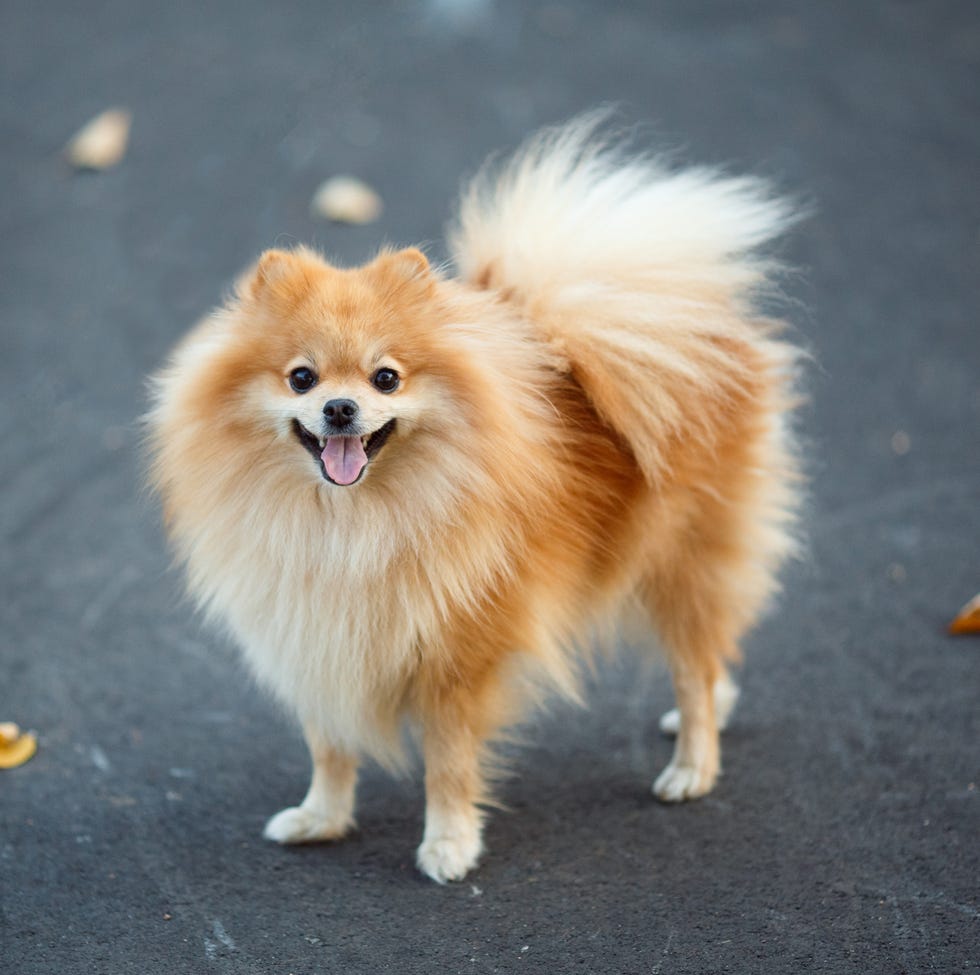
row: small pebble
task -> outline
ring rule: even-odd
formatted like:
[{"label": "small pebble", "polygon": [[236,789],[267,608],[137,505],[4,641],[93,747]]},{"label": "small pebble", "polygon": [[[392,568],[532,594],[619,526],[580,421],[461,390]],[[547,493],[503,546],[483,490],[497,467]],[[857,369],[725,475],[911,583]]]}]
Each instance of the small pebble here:
[{"label": "small pebble", "polygon": [[893,435],[891,439],[891,447],[893,452],[899,456],[903,456],[909,452],[911,445],[910,437],[904,430],[898,430]]}]

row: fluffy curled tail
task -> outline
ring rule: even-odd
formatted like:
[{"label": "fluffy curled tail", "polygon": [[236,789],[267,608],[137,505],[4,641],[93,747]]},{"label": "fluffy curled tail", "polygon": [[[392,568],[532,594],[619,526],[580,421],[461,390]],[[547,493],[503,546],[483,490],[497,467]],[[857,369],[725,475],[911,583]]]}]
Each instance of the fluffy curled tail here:
[{"label": "fluffy curled tail", "polygon": [[714,441],[736,401],[761,394],[760,384],[769,386],[770,412],[780,412],[779,391],[786,392],[793,348],[774,339],[773,322],[759,313],[758,299],[769,291],[776,265],[762,250],[796,220],[794,210],[756,179],[727,177],[704,168],[674,171],[655,158],[632,156],[600,133],[604,116],[593,115],[535,137],[510,160],[481,172],[464,193],[450,247],[461,278],[474,286],[496,291],[538,324],[592,401],[599,415],[628,443],[649,480],[660,481],[672,455],[670,445],[680,440]]}]

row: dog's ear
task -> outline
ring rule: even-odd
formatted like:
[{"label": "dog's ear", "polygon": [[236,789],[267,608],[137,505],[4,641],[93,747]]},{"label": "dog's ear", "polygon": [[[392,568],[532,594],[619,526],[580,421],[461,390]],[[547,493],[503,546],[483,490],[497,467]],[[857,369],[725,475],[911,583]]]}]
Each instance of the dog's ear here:
[{"label": "dog's ear", "polygon": [[429,262],[425,255],[417,247],[410,247],[383,256],[382,260],[386,262],[388,269],[397,272],[410,279],[426,276],[431,270]]},{"label": "dog's ear", "polygon": [[283,296],[308,286],[311,272],[324,264],[317,256],[305,250],[289,251],[270,249],[263,253],[254,267],[244,275],[239,284],[239,294],[257,300],[262,298]]},{"label": "dog's ear", "polygon": [[251,284],[253,291],[260,292],[278,280],[284,279],[295,262],[293,255],[286,251],[275,249],[265,251],[260,257],[253,274]]},{"label": "dog's ear", "polygon": [[434,286],[435,280],[429,261],[418,248],[410,247],[398,251],[382,253],[372,264],[372,268],[376,273],[397,286],[409,283],[422,286],[427,290]]}]

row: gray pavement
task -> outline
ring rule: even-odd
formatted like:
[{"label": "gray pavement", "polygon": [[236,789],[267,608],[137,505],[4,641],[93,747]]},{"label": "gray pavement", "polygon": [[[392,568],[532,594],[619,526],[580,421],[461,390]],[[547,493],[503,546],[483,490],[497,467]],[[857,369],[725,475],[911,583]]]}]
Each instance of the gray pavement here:
[{"label": "gray pavement", "polygon": [[[944,624],[980,586],[980,10],[975,3],[715,2],[521,4],[513,0],[374,3],[7,3],[0,6],[0,492],[2,608],[0,718],[38,729],[41,751],[27,766],[0,774],[0,971],[7,973],[568,973],[974,972],[979,965],[978,639],[946,637]],[[434,255],[459,181],[492,149],[514,145],[530,130],[607,101],[685,159],[763,173],[811,202],[815,213],[786,246],[803,273],[789,282],[798,334],[814,353],[803,425],[813,473],[809,557],[789,572],[779,610],[749,640],[742,703],[726,740],[726,774],[712,797],[675,809],[656,804],[648,786],[670,753],[655,724],[670,698],[663,674],[644,675],[626,658],[595,677],[587,713],[560,704],[532,723],[488,831],[489,855],[470,881],[439,889],[412,868],[423,815],[420,783],[369,771],[362,787],[358,835],[341,846],[283,850],[259,839],[265,816],[302,795],[308,764],[298,732],[253,689],[229,646],[195,620],[170,569],[155,507],[141,492],[137,426],[146,376],[245,263],[272,243],[311,241],[344,262],[365,259],[379,242],[428,242]],[[72,174],[58,154],[69,135],[94,113],[119,102],[134,110],[132,149],[117,170]],[[355,230],[312,220],[307,209],[315,185],[337,171],[358,174],[379,188],[388,206],[379,224]]]}]

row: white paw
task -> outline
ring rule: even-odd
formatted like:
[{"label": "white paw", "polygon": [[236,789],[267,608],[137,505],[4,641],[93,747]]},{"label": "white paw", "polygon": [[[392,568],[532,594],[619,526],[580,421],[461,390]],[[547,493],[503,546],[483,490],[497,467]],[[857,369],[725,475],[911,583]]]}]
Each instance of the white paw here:
[{"label": "white paw", "polygon": [[351,819],[333,819],[304,806],[285,808],[270,819],[265,826],[263,833],[264,838],[282,844],[295,844],[339,839],[354,825]]},{"label": "white paw", "polygon": [[419,869],[432,879],[441,884],[462,879],[476,864],[482,851],[482,844],[478,835],[467,837],[435,837],[425,840],[418,849],[417,862]]},{"label": "white paw", "polygon": [[678,708],[673,708],[662,715],[659,722],[660,731],[664,734],[671,737],[675,737],[679,732],[681,721],[680,712]]},{"label": "white paw", "polygon": [[708,793],[714,786],[716,775],[707,770],[689,765],[677,765],[672,761],[657,778],[653,786],[653,792],[661,801],[673,803],[700,797]]}]

